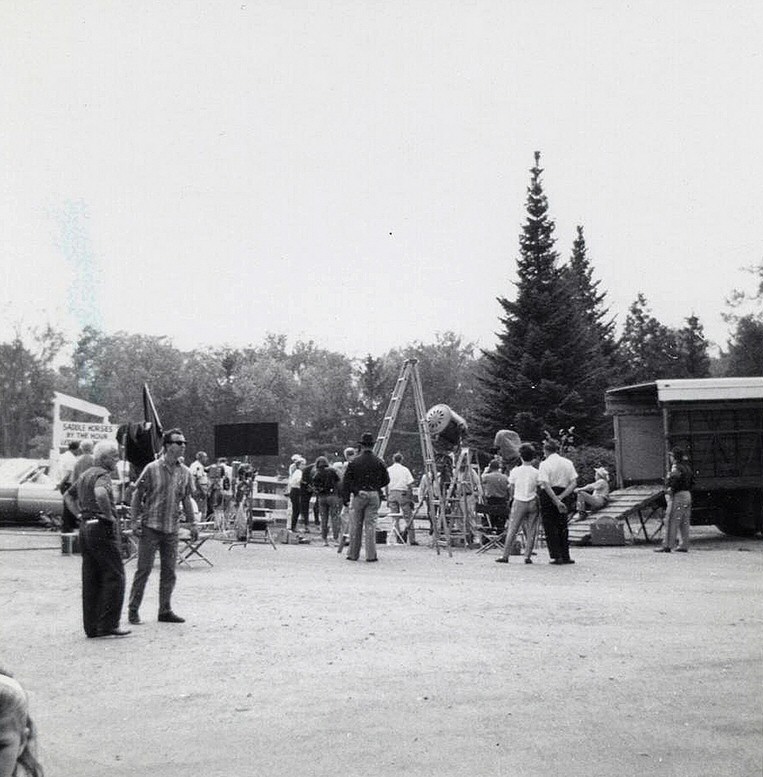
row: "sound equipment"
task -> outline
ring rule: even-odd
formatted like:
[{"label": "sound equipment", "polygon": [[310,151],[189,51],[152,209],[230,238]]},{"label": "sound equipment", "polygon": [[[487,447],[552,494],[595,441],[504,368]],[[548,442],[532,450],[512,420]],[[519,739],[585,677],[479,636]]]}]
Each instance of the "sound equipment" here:
[{"label": "sound equipment", "polygon": [[279,456],[278,423],[238,423],[236,424],[220,424],[214,426],[214,439],[215,457],[228,457],[248,455],[255,456]]}]

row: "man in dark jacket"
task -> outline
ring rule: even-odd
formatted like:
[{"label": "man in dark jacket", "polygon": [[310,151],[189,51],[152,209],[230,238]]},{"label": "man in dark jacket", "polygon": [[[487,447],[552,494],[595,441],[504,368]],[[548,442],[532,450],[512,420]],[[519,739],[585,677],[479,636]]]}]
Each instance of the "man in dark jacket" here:
[{"label": "man in dark jacket", "polygon": [[[304,523],[305,532],[309,533],[309,521],[311,500],[314,493],[313,486],[313,477],[315,470],[315,462],[302,466],[302,478],[300,482],[300,515]],[[313,510],[316,523],[319,523],[317,512],[317,499]]]},{"label": "man in dark jacket", "polygon": [[365,554],[367,563],[377,561],[375,534],[378,511],[381,501],[381,491],[389,482],[389,475],[384,461],[373,453],[374,437],[369,433],[363,433],[360,444],[361,452],[350,461],[344,474],[343,487],[347,494],[352,495],[350,531],[350,543],[347,560],[357,561],[360,553],[361,539],[365,537]]},{"label": "man in dark jacket", "polygon": [[328,531],[330,522],[333,539],[338,541],[340,526],[339,516],[342,502],[339,492],[340,479],[336,470],[329,466],[327,458],[320,455],[316,460],[312,480],[312,484],[319,507],[319,512],[321,527],[321,535],[324,546],[328,546]]}]

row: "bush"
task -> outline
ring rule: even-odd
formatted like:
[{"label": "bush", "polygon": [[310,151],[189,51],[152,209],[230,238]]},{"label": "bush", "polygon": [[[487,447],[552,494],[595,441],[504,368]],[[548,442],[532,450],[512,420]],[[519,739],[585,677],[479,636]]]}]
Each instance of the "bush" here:
[{"label": "bush", "polygon": [[572,461],[578,474],[578,486],[585,485],[595,481],[594,468],[603,466],[608,470],[610,487],[614,489],[617,483],[614,451],[606,448],[594,446],[581,446],[567,449],[564,455]]}]

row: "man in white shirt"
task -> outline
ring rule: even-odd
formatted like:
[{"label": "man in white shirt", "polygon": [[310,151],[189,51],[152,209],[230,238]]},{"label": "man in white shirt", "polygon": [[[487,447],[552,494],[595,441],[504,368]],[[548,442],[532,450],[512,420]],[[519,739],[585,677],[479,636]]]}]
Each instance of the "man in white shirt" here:
[{"label": "man in white shirt", "polygon": [[509,475],[509,498],[512,502],[511,513],[502,556],[495,560],[500,563],[508,563],[513,544],[520,527],[525,526],[525,564],[532,564],[532,553],[536,536],[538,523],[537,488],[538,490],[539,473],[532,464],[535,454],[534,446],[524,443],[519,448],[519,454],[522,461],[521,465],[513,468]]},{"label": "man in white shirt", "polygon": [[[398,536],[402,537],[404,541],[409,540],[411,545],[417,545],[415,538],[415,529],[412,516],[413,496],[412,487],[414,479],[410,470],[403,465],[403,454],[397,451],[393,456],[393,463],[388,469],[389,478],[387,502],[391,512],[395,514],[395,531]],[[401,516],[405,521],[407,527],[401,531],[400,524]]]},{"label": "man in white shirt", "polygon": [[199,507],[202,514],[202,521],[207,513],[207,502],[209,490],[209,480],[207,472],[208,456],[205,451],[197,452],[195,461],[189,467],[193,480],[193,497]]},{"label": "man in white shirt", "polygon": [[[58,489],[63,495],[73,483],[73,473],[74,467],[78,458],[79,445],[79,441],[73,441],[69,443],[66,451],[60,455],[58,463]],[[63,506],[61,531],[64,533],[71,533],[76,531],[78,522],[76,516],[70,510],[65,500]]]},{"label": "man in white shirt", "polygon": [[546,537],[547,545],[552,565],[574,564],[569,554],[567,515],[573,505],[566,503],[574,493],[578,476],[573,464],[570,460],[558,454],[558,444],[555,440],[549,439],[544,442],[543,448],[545,456],[539,467],[539,496],[541,516]]}]

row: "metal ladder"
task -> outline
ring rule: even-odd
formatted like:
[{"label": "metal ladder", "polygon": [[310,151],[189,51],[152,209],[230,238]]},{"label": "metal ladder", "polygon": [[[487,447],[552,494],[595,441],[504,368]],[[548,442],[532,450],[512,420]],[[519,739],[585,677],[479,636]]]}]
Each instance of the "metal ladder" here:
[{"label": "metal ladder", "polygon": [[[424,470],[427,476],[427,505],[428,515],[433,531],[433,542],[438,554],[440,553],[439,524],[435,502],[441,502],[438,488],[434,449],[426,416],[426,410],[417,359],[411,358],[404,362],[394,388],[374,446],[374,453],[383,459],[409,380],[412,385]],[[450,551],[450,540],[447,545]]]},{"label": "metal ladder", "polygon": [[462,447],[454,467],[453,478],[443,499],[443,508],[441,512],[441,519],[444,525],[446,541],[449,552],[452,556],[452,545],[454,541],[462,541],[465,548],[468,547],[473,537],[473,529],[475,521],[475,513],[473,505],[476,501],[483,502],[484,498],[480,476],[473,478],[473,466],[475,461],[471,449],[467,447]]}]

